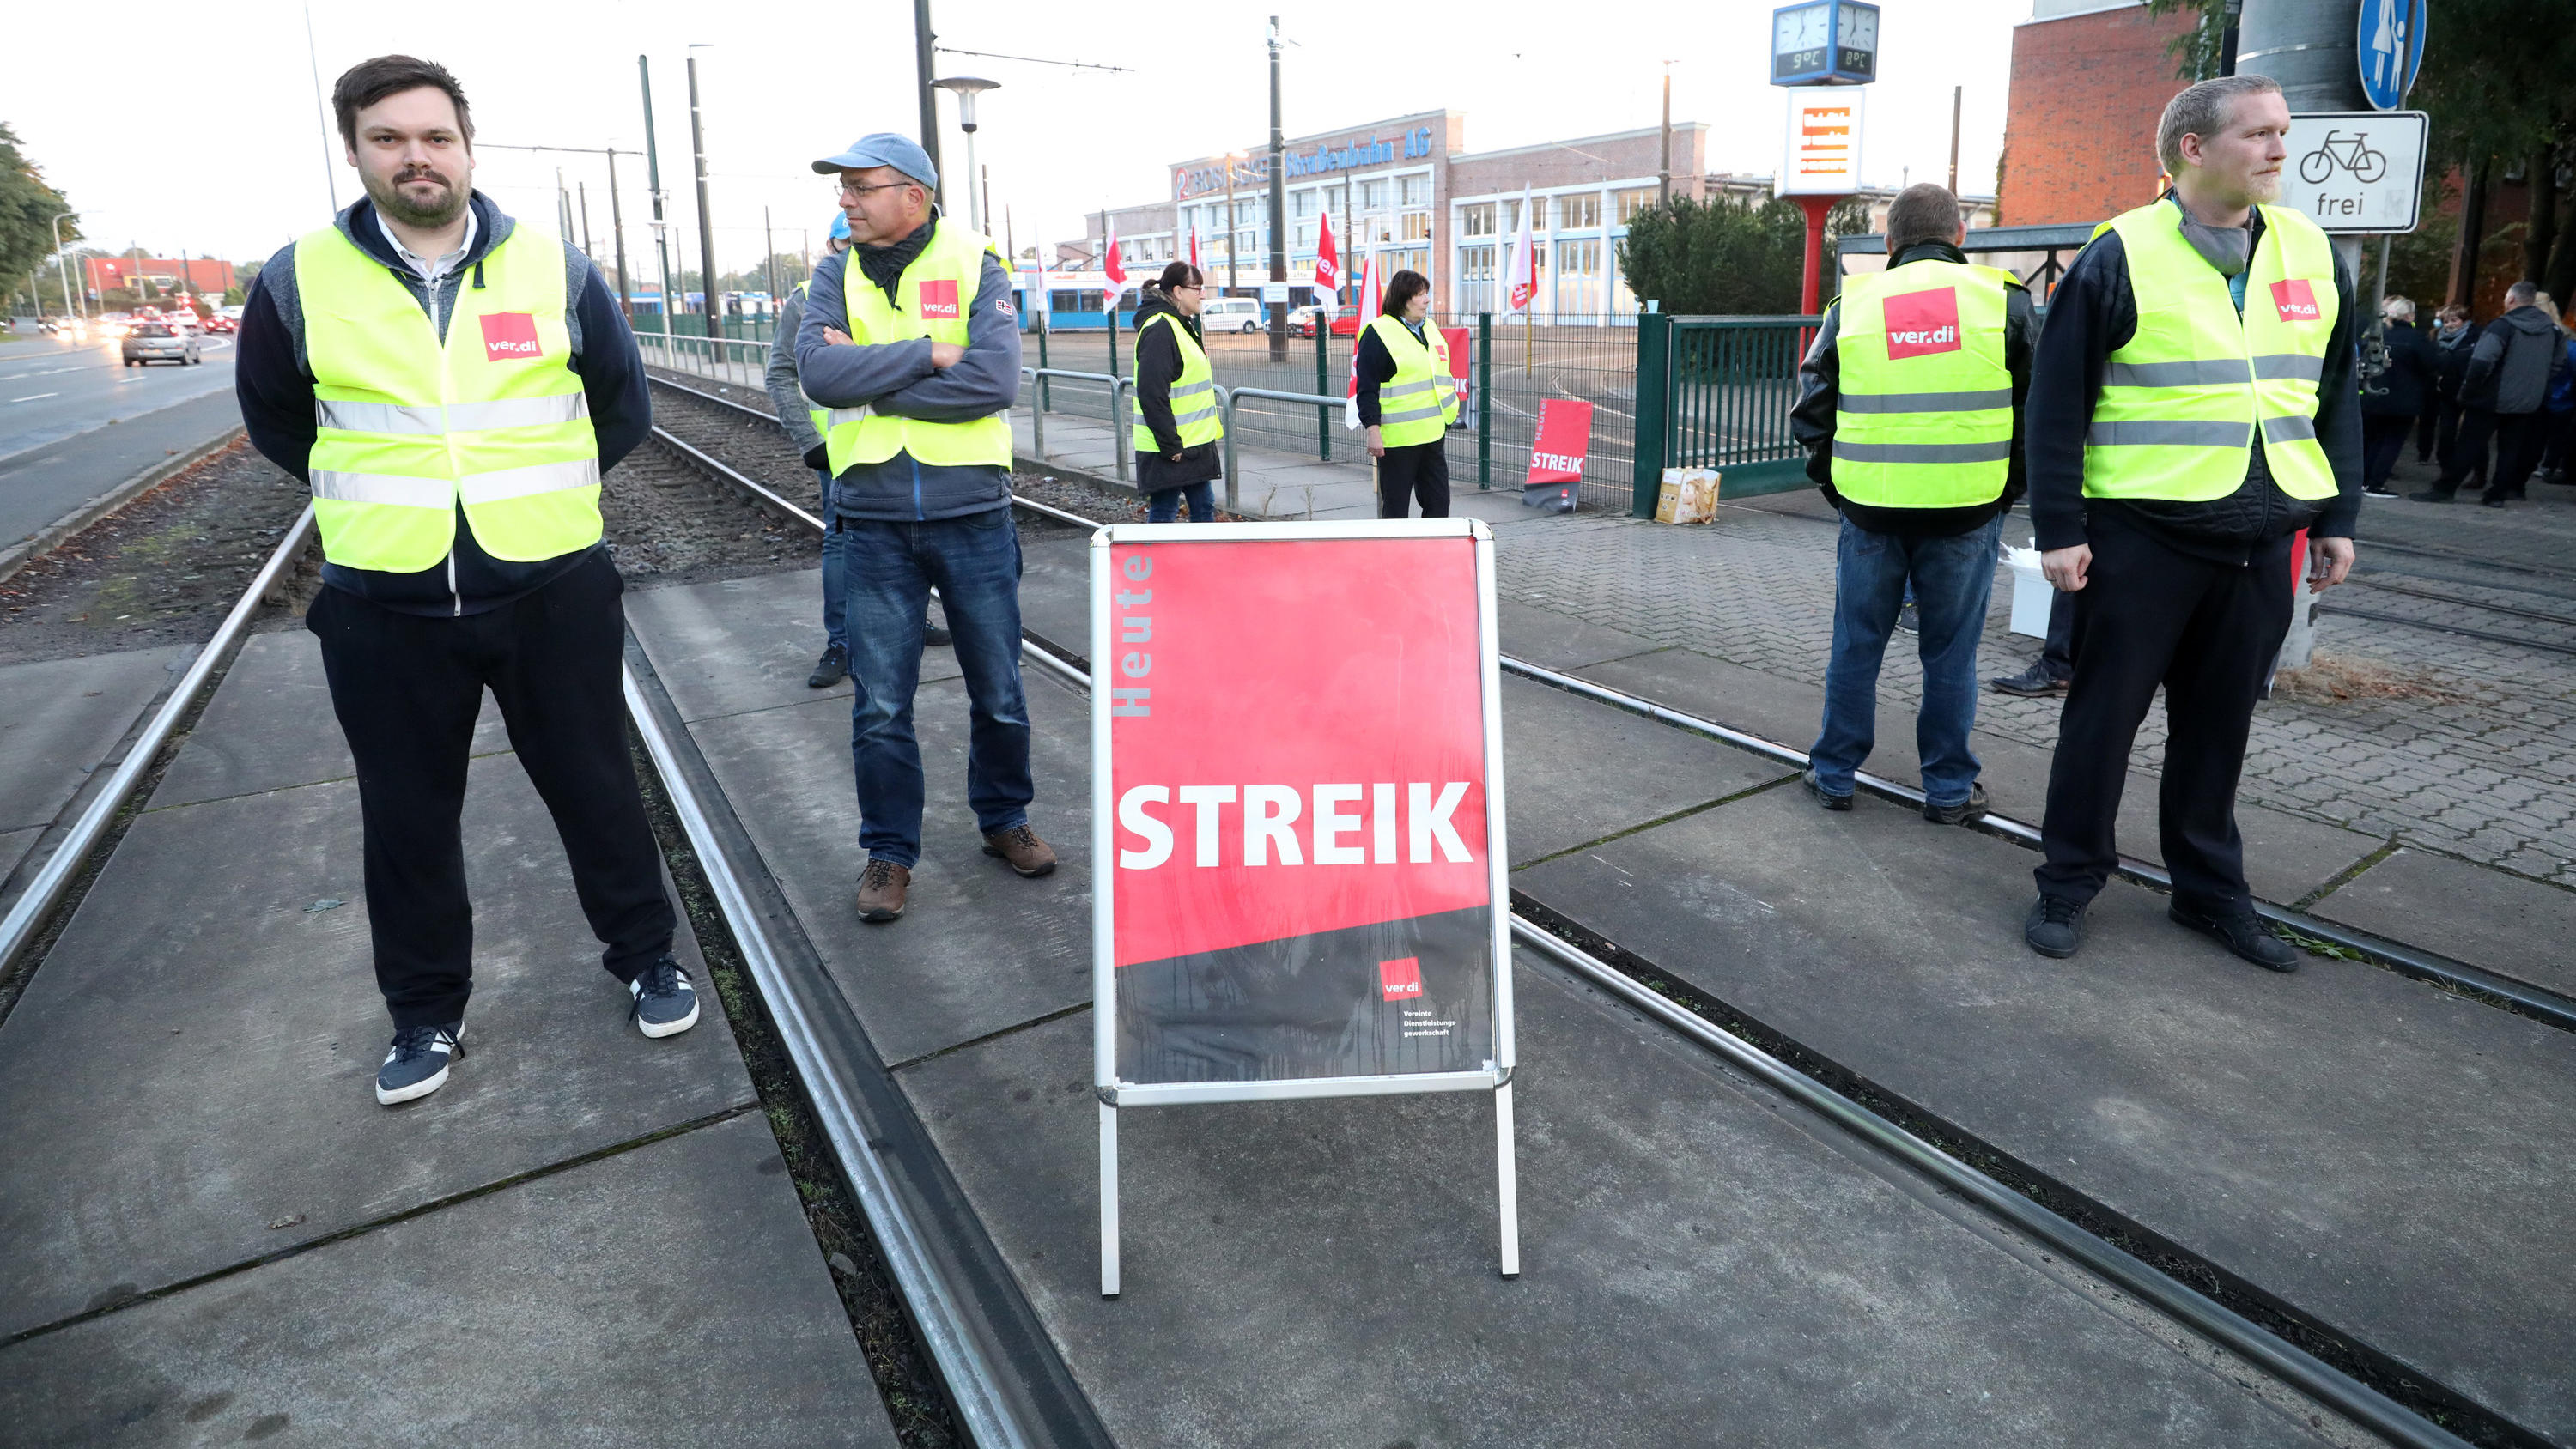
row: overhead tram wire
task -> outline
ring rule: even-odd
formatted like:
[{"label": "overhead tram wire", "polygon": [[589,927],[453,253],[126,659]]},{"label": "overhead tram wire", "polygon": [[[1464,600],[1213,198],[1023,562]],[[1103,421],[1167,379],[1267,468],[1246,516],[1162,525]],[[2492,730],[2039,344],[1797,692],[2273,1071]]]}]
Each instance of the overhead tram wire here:
[{"label": "overhead tram wire", "polygon": [[935,46],[936,52],[982,58],[994,58],[1026,63],[1056,66],[1081,70],[1096,70],[1106,72],[1133,73],[1133,68],[1114,65],[1014,55],[942,46]]}]

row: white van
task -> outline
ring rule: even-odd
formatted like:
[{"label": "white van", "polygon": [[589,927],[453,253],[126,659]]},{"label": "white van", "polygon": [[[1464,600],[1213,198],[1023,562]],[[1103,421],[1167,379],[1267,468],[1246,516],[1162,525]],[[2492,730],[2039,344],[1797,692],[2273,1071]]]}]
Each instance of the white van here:
[{"label": "white van", "polygon": [[1208,298],[1202,305],[1199,315],[1203,333],[1211,334],[1223,332],[1255,333],[1267,329],[1266,309],[1257,298],[1241,297]]}]

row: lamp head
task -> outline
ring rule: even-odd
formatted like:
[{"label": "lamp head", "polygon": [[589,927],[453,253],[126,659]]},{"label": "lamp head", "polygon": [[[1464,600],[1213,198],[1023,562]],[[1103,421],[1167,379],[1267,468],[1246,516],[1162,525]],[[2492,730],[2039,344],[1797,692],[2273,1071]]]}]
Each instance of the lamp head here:
[{"label": "lamp head", "polygon": [[933,81],[934,86],[952,91],[957,96],[961,129],[971,133],[977,129],[975,114],[975,98],[981,92],[998,88],[999,82],[973,76],[953,76]]}]

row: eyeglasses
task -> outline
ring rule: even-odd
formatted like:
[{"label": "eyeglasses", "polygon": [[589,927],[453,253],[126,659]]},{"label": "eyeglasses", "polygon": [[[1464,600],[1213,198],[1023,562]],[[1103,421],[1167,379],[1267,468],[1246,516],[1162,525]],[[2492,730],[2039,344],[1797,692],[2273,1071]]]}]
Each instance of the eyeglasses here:
[{"label": "eyeglasses", "polygon": [[1170,289],[1176,291],[1181,290],[1204,291],[1204,286],[1197,284],[1177,284]]},{"label": "eyeglasses", "polygon": [[869,185],[840,184],[833,189],[836,198],[856,198],[875,191],[918,184],[907,180],[899,180],[895,182]]}]

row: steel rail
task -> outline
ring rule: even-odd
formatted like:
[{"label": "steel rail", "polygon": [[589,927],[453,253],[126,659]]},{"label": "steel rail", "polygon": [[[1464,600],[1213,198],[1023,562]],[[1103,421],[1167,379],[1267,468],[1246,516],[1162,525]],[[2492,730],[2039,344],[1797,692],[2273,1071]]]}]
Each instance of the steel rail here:
[{"label": "steel rail", "polygon": [[31,940],[107,830],[234,641],[239,637],[265,592],[301,552],[313,527],[314,511],[309,502],[127,752],[123,760],[0,923],[0,969],[5,969]]},{"label": "steel rail", "polygon": [[[2553,653],[2576,655],[2576,645],[2548,642],[2491,631],[2412,618],[2370,610],[2353,608],[2339,604],[2319,607],[2319,617],[2335,615],[2414,628]],[[2461,600],[2445,600],[2464,607],[2479,608],[2492,607]],[[2558,620],[2562,624],[2576,625],[2576,621]]]},{"label": "steel rail", "polygon": [[[2373,571],[2373,577],[2347,577],[2346,584],[2435,602],[2483,610],[2569,628],[2576,628],[2576,616],[2490,603],[2403,585],[2380,582]],[[2511,586],[2463,584],[2462,587],[2497,589]]]},{"label": "steel rail", "polygon": [[[2255,900],[2252,909],[2265,920],[2370,959],[2372,963],[2410,977],[2499,998],[2548,1025],[2576,1032],[2576,1000],[2510,977],[2289,908]],[[1804,771],[1810,762],[1804,751],[1606,686],[1505,655],[1503,670],[1675,727],[1708,736]],[[1992,811],[1967,825],[1971,828],[2036,850],[2042,843],[2039,827]],[[1921,789],[1861,770],[1854,774],[1857,787],[1890,801],[1920,808],[1927,800]],[[2160,866],[2123,854],[2117,868],[2122,877],[2168,892],[2173,888],[2170,873]]]},{"label": "steel rail", "polygon": [[621,666],[622,685],[629,712],[782,1040],[857,1197],[868,1226],[946,1383],[964,1426],[975,1443],[988,1449],[1031,1449],[1045,1441],[1020,1423],[988,1357],[965,1324],[966,1312],[927,1250],[925,1236],[872,1144],[848,1087],[832,1069],[812,1021],[814,1004],[808,1002],[780,958],[717,831],[631,669]]},{"label": "steel rail", "polygon": [[[1509,916],[1513,937],[1719,1054],[1845,1129],[2133,1294],[2340,1414],[2409,1449],[2466,1449],[2465,1442],[2259,1325],[2041,1206],[1749,1043],[1713,1025],[1515,912]],[[1804,769],[1807,755],[1789,746],[1506,655],[1503,669]],[[2410,954],[2406,948],[2257,903],[2270,918],[2352,948],[2391,957]],[[2423,973],[2521,999],[2527,989],[2452,962]],[[1918,789],[1862,772],[1858,782],[1878,795],[1919,806],[1925,798]],[[2037,830],[2007,817],[1988,816],[1988,832],[2035,845]],[[1024,649],[1045,659],[1067,680],[1089,688],[1089,673],[1025,640]],[[2123,874],[2171,888],[2163,870],[2124,857]],[[1016,499],[1024,507],[1082,526],[1097,525],[1063,511]],[[2576,1002],[2524,1002],[2539,1011],[2568,1012]],[[2558,1023],[2576,1027],[2576,1014]]]},{"label": "steel rail", "polygon": [[1870,1110],[1653,991],[1641,982],[1515,914],[1511,922],[1514,938],[1612,994],[1920,1173],[2354,1422],[2407,1449],[2466,1449],[2464,1441],[2262,1327],[1933,1146]]}]

